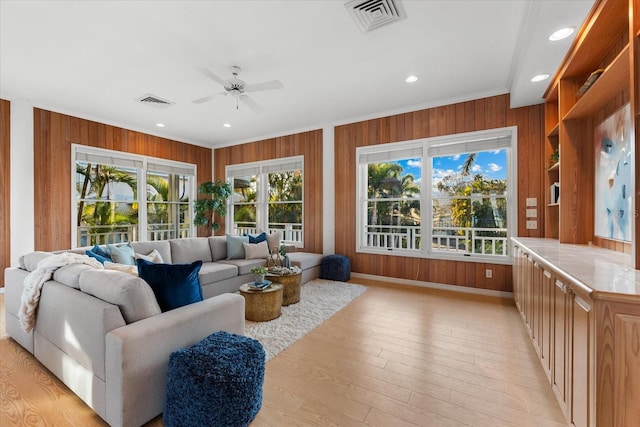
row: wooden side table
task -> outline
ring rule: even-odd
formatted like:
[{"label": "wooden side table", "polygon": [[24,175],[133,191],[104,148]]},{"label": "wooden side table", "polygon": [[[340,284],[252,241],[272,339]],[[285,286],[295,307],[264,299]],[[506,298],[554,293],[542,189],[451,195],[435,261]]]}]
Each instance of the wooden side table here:
[{"label": "wooden side table", "polygon": [[251,321],[262,322],[272,320],[278,318],[281,314],[281,308],[283,300],[283,286],[278,284],[272,284],[268,289],[262,290],[254,290],[250,288],[248,284],[242,284],[239,289],[240,293],[245,299],[245,318]]},{"label": "wooden side table", "polygon": [[296,303],[300,301],[301,277],[301,272],[296,274],[278,275],[267,274],[267,278],[273,283],[278,283],[284,287],[282,305],[285,306]]}]

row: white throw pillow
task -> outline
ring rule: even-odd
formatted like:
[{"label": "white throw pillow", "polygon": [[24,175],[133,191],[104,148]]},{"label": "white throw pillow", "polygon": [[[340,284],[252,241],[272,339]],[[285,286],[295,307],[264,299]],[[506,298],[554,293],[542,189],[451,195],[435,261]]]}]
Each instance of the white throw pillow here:
[{"label": "white throw pillow", "polygon": [[266,240],[256,244],[247,243],[243,243],[245,254],[245,259],[264,259],[268,257],[269,253]]},{"label": "white throw pillow", "polygon": [[145,255],[138,253],[135,254],[135,259],[141,259],[158,264],[164,263],[164,261],[160,253],[157,249],[152,250],[149,254]]},{"label": "white throw pillow", "polygon": [[138,270],[137,266],[133,265],[129,265],[110,262],[109,261],[105,261],[104,266],[105,269],[110,270],[114,270],[119,271],[130,274],[136,276],[138,276]]},{"label": "white throw pillow", "polygon": [[274,249],[275,248],[279,248],[281,243],[281,232],[279,231],[271,234],[267,234],[268,252]]}]

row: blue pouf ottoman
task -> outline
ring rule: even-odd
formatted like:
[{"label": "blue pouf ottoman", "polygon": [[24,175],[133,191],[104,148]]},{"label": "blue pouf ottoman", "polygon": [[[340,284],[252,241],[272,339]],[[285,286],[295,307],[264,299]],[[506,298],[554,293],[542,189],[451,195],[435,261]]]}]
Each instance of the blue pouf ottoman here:
[{"label": "blue pouf ottoman", "polygon": [[163,419],[165,426],[235,426],[247,426],[255,417],[261,408],[265,363],[265,353],[261,344],[254,339],[221,331],[217,332],[188,348],[177,350],[170,355]]},{"label": "blue pouf ottoman", "polygon": [[349,260],[346,256],[338,255],[330,255],[322,258],[320,278],[324,279],[338,281],[348,281],[350,278],[350,264]]}]

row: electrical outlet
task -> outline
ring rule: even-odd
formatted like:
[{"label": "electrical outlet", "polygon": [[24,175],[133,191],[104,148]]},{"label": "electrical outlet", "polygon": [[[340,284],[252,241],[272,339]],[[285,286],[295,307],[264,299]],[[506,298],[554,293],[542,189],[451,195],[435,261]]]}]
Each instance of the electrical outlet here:
[{"label": "electrical outlet", "polygon": [[535,198],[526,198],[526,206],[529,207],[533,207],[537,206],[537,199]]},{"label": "electrical outlet", "polygon": [[490,269],[486,269],[485,274],[486,274],[486,278],[492,278],[492,270]]},{"label": "electrical outlet", "polygon": [[537,217],[537,209],[535,208],[530,208],[526,209],[526,217],[530,218],[534,218]]},{"label": "electrical outlet", "polygon": [[535,220],[527,220],[526,223],[526,229],[537,229],[537,221]]}]

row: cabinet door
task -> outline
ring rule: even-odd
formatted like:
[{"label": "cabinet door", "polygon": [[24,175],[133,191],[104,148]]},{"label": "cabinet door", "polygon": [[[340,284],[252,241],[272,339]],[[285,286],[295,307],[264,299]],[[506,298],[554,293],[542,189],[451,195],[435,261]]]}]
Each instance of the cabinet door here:
[{"label": "cabinet door", "polygon": [[530,332],[531,332],[531,320],[533,307],[532,300],[533,269],[533,260],[529,257],[527,258],[525,275],[523,283],[524,285],[523,299],[524,311],[525,322]]},{"label": "cabinet door", "polygon": [[531,294],[532,300],[531,327],[531,331],[534,347],[540,356],[541,354],[540,348],[541,344],[540,338],[542,306],[541,307],[542,299],[542,290],[541,286],[542,284],[543,270],[539,263],[534,261],[533,266],[533,277]]},{"label": "cabinet door", "polygon": [[571,352],[570,379],[571,387],[570,400],[571,398],[570,413],[570,422],[576,427],[590,427],[589,401],[591,377],[589,367],[591,363],[590,347],[591,329],[590,325],[591,305],[588,301],[578,296],[572,296]]},{"label": "cabinet door", "polygon": [[543,272],[541,285],[542,293],[542,300],[541,327],[540,336],[541,358],[545,372],[548,378],[551,378],[552,364],[553,324],[552,316],[553,312],[553,292],[554,284],[553,277],[550,271],[544,270]]},{"label": "cabinet door", "polygon": [[559,280],[555,280],[553,290],[553,330],[554,334],[553,345],[553,388],[555,393],[564,412],[566,413],[567,391],[567,343],[569,331],[568,328],[568,313],[569,309],[567,291],[567,286]]}]

